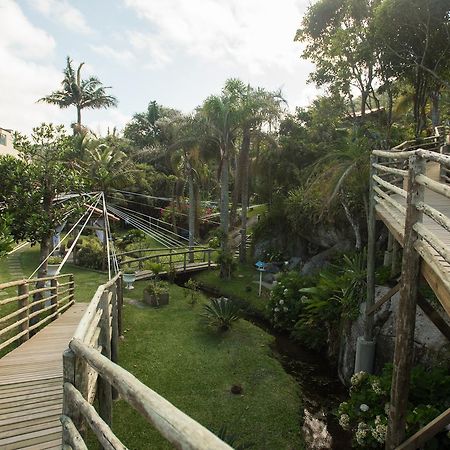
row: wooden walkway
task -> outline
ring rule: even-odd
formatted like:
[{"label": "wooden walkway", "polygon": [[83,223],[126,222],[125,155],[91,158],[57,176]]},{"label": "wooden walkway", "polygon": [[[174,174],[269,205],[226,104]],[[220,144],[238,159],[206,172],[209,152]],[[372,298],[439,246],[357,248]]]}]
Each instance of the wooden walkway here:
[{"label": "wooden walkway", "polygon": [[15,449],[41,450],[46,449],[61,449],[61,427],[59,419],[62,411],[62,355],[68,344],[88,304],[78,304],[73,305],[57,319],[19,347],[9,353],[0,360],[0,449],[4,450]]},{"label": "wooden walkway", "polygon": [[[425,261],[422,261],[421,270],[422,274],[433,290],[450,317],[450,264],[431,246],[424,243],[436,264],[432,266]],[[377,217],[382,220],[399,243],[403,246],[404,234],[404,223],[405,215],[401,216],[402,220],[399,221],[399,212],[393,207],[385,204],[376,206]],[[450,219],[450,199],[442,195],[440,195],[426,188],[424,195],[424,202],[437,210]],[[450,233],[424,213],[423,218],[423,225],[434,234],[450,249]],[[427,168],[427,176],[437,181],[439,180],[438,167],[435,163],[428,163]],[[392,198],[402,205],[406,207],[406,200],[398,194],[391,194]]]}]

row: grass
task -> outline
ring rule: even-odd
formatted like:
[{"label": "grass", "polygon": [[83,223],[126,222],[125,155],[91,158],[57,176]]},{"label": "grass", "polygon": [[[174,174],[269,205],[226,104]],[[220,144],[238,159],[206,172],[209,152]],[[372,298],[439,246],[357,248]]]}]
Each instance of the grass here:
[{"label": "grass", "polygon": [[[200,302],[194,307],[189,305],[182,288],[171,284],[169,306],[158,309],[141,308],[128,304],[124,306],[125,339],[121,345],[120,364],[143,382],[206,427],[216,432],[224,425],[243,442],[253,443],[255,449],[301,449],[303,444],[299,433],[300,413],[300,400],[298,388],[293,378],[286,374],[278,361],[272,357],[269,346],[273,338],[262,330],[244,320],[237,322],[229,332],[222,333],[207,327],[200,320],[201,305],[207,300],[200,294]],[[142,448],[151,443],[151,449],[164,449],[173,448],[125,402],[119,401],[114,408],[114,428],[116,433],[130,449]],[[140,301],[145,282],[138,282],[134,291],[126,291],[125,296]],[[234,383],[243,386],[243,395],[230,394],[230,388]]]},{"label": "grass", "polygon": [[253,281],[259,281],[259,275],[255,268],[249,264],[239,264],[234,274],[231,279],[222,279],[219,275],[219,270],[207,271],[200,272],[195,275],[195,279],[207,288],[219,290],[222,295],[232,298],[239,299],[244,305],[249,313],[266,318],[268,317],[266,308],[269,297],[269,291],[263,287],[261,297],[258,296],[259,285]]},{"label": "grass", "polygon": [[[302,449],[303,445],[300,433],[301,403],[297,384],[291,376],[285,373],[281,365],[271,354],[270,346],[273,337],[243,319],[236,323],[231,330],[223,334],[207,327],[200,321],[201,304],[207,301],[200,293],[199,303],[193,307],[189,305],[183,289],[175,285],[170,285],[171,298],[168,306],[160,309],[142,308],[129,304],[124,305],[125,338],[120,345],[120,364],[143,382],[203,425],[216,433],[224,424],[230,432],[240,437],[241,442],[253,443],[253,449]],[[114,403],[114,431],[129,449],[151,448],[156,450],[172,448],[151,425],[123,401]],[[99,285],[106,280],[106,275],[67,264],[64,269],[64,273],[74,273],[77,301],[88,302]],[[38,247],[27,248],[19,257],[24,273],[27,277],[38,264]],[[134,291],[126,291],[125,298],[140,299],[146,282],[139,282]],[[8,281],[7,264],[5,260],[0,260],[0,281]],[[243,386],[243,395],[233,395],[229,389],[235,384]],[[244,280],[249,280],[255,274],[251,269],[243,267]]]}]

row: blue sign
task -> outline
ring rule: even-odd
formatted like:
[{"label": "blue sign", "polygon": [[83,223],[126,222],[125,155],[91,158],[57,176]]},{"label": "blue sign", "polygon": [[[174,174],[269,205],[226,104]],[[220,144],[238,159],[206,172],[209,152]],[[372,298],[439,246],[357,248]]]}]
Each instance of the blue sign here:
[{"label": "blue sign", "polygon": [[261,261],[257,261],[255,264],[256,268],[259,270],[265,270],[266,263]]}]

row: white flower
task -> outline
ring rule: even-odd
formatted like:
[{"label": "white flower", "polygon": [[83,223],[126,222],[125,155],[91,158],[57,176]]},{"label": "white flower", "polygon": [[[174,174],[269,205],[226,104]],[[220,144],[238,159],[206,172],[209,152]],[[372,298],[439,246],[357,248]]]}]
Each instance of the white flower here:
[{"label": "white flower", "polygon": [[381,394],[383,393],[379,382],[377,379],[375,379],[371,382],[371,386],[373,390],[376,394]]},{"label": "white flower", "polygon": [[355,435],[358,443],[361,446],[365,444],[365,438],[366,438],[369,431],[369,428],[367,424],[363,422],[359,422],[358,425],[357,430]]},{"label": "white flower", "polygon": [[360,406],[360,410],[364,412],[366,412],[370,409],[368,405],[366,404],[361,404]]},{"label": "white flower", "polygon": [[288,291],[287,287],[285,290],[284,288],[283,294],[286,295],[287,295]]},{"label": "white flower", "polygon": [[345,430],[347,430],[349,429],[350,421],[350,417],[346,414],[342,414],[339,419],[339,423],[341,427]]},{"label": "white flower", "polygon": [[283,311],[286,312],[289,310],[288,307],[283,307]]},{"label": "white flower", "polygon": [[275,307],[274,310],[275,312],[279,312],[280,311],[278,307]]},{"label": "white flower", "polygon": [[354,386],[358,386],[363,380],[366,376],[367,375],[366,372],[362,371],[359,372],[354,374],[351,378],[351,385]]},{"label": "white flower", "polygon": [[372,428],[372,435],[377,442],[382,443],[384,443],[386,438],[387,430],[387,425],[385,424],[379,424],[374,428]]},{"label": "white flower", "polygon": [[282,298],[279,302],[280,305],[283,305],[284,304],[284,300]]}]

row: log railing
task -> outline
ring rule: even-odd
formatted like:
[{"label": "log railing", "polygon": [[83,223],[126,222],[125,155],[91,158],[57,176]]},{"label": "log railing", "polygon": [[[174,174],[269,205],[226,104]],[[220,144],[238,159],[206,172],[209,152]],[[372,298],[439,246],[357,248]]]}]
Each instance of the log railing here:
[{"label": "log railing", "polygon": [[[441,205],[448,205],[450,201],[450,187],[442,178],[443,167],[446,171],[450,169],[450,156],[444,154],[438,147],[432,151],[420,148],[404,151],[373,151],[371,161],[371,184],[372,200],[378,213],[386,223],[394,237],[404,246],[401,283],[387,294],[386,299],[400,288],[394,360],[394,371],[391,395],[391,406],[386,448],[413,449],[438,433],[450,422],[450,415],[448,410],[408,440],[404,442],[404,418],[412,359],[414,328],[420,269],[427,280],[449,316],[450,314],[450,279],[448,270],[450,265],[450,217],[441,211]],[[378,304],[370,305],[367,312],[368,318],[380,304],[381,300]],[[433,177],[433,166],[440,165],[440,175]]]},{"label": "log railing", "polygon": [[74,289],[75,285],[72,273],[42,278],[26,279],[0,284],[0,292],[5,293],[9,297],[0,299],[0,351],[16,343],[20,344],[28,340],[31,332],[34,332],[54,320],[74,303]]},{"label": "log railing", "polygon": [[190,250],[192,249],[181,251],[172,251],[160,253],[149,252],[150,254],[135,258],[124,259],[120,263],[124,269],[147,270],[151,270],[151,264],[160,264],[162,267],[162,271],[169,271],[173,269],[186,269],[188,265],[193,263],[202,264],[208,267],[211,267],[212,261],[212,255],[215,249],[207,248]]},{"label": "log railing", "polygon": [[[85,439],[87,426],[91,429],[103,449],[120,450],[127,449],[113,432],[112,420],[113,398],[118,396],[134,408],[170,442],[177,448],[195,450],[230,450],[231,448],[216,436],[138,380],[130,373],[118,365],[118,338],[120,333],[122,293],[122,277],[118,275],[112,280],[98,288],[87,309],[63,357],[64,387],[62,423],[63,427],[63,448],[86,449]],[[97,394],[98,411],[93,405],[95,394]],[[150,448],[150,443],[143,443],[143,447]]]}]

